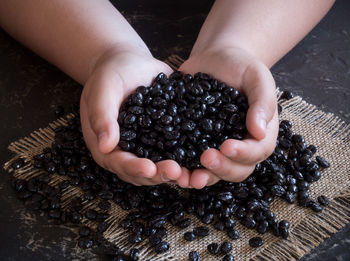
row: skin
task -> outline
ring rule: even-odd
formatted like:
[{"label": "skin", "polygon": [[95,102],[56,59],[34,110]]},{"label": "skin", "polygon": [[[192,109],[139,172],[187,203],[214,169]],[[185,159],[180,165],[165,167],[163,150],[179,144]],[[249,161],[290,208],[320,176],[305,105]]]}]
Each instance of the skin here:
[{"label": "skin", "polygon": [[173,161],[169,160],[154,163],[118,149],[117,145],[119,141],[118,110],[124,98],[140,85],[148,86],[159,72],[171,73],[169,66],[154,58],[143,41],[118,11],[106,0],[49,0],[11,0],[0,3],[0,24],[9,34],[58,67],[84,86],[81,98],[81,118],[84,138],[96,162],[103,167],[117,174],[123,180],[138,185],[151,185],[166,182],[174,182],[183,187],[201,188],[213,184],[221,179],[232,181],[243,181],[254,168],[255,164],[267,158],[274,150],[278,128],[278,121],[276,105],[275,84],[269,68],[282,57],[313,28],[332,6],[335,0],[272,0],[268,1],[254,0],[245,1],[233,0],[216,0],[200,32],[190,56],[179,69],[186,73],[205,72],[237,88],[248,96],[249,108],[246,122],[249,134],[243,141],[227,140],[221,145],[220,150],[210,149],[204,152],[201,157],[201,162],[205,169],[197,169],[191,173]]}]

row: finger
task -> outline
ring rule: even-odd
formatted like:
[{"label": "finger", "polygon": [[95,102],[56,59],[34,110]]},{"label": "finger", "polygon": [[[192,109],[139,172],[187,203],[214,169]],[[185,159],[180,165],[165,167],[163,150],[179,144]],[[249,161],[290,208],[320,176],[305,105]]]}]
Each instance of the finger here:
[{"label": "finger", "polygon": [[220,147],[220,152],[225,156],[232,160],[241,164],[255,164],[264,160],[271,155],[276,145],[276,140],[278,129],[278,120],[276,115],[269,123],[267,128],[268,132],[266,137],[262,140],[258,140],[251,138],[240,140],[229,139],[224,142]]},{"label": "finger", "polygon": [[[128,177],[137,178],[151,178],[155,176],[157,172],[156,166],[153,162],[148,159],[143,158],[139,158],[134,154],[116,149],[112,152],[107,154],[104,154],[100,152],[97,145],[98,143],[97,138],[94,133],[91,127],[87,118],[87,114],[86,110],[82,110],[81,116],[82,124],[84,131],[84,138],[88,147],[92,154],[95,161],[104,168],[110,171],[118,174],[124,180],[132,183]],[[149,186],[153,184],[152,182],[149,182]],[[143,184],[146,185],[145,182],[139,184]]]},{"label": "finger", "polygon": [[135,155],[131,153],[119,150],[115,150],[106,157],[104,157],[103,162],[104,165],[113,170],[113,172],[126,174],[130,176],[136,177],[149,178],[153,178],[157,173],[157,168],[155,164],[151,160],[144,158],[139,158]]},{"label": "finger", "polygon": [[176,180],[181,176],[182,172],[180,165],[173,160],[164,160],[156,163],[157,169],[157,174],[162,182],[167,182],[172,180]]},{"label": "finger", "polygon": [[132,184],[136,186],[144,186],[142,185],[148,186],[152,186],[157,184],[152,180],[147,178],[141,177],[134,177],[126,174],[122,174],[118,173],[118,177],[125,182]]},{"label": "finger", "polygon": [[[116,87],[121,86],[122,83],[115,75],[103,78],[98,75],[88,81],[87,85],[94,85],[92,86],[87,86],[88,91],[83,94],[82,98],[86,103],[90,125],[98,140],[98,144],[99,150],[103,153],[109,153],[116,147],[119,137],[119,129],[117,120],[118,114],[119,102],[121,94],[116,91]],[[109,78],[109,81],[105,80]]]},{"label": "finger", "polygon": [[190,186],[197,189],[201,189],[206,186],[213,184],[214,184],[220,180],[217,176],[213,175],[209,170],[203,169],[197,169],[193,171],[190,178]]},{"label": "finger", "polygon": [[275,88],[275,83],[273,78],[270,72],[266,66],[262,64],[259,64],[253,67],[249,66],[244,74],[243,81],[244,91],[248,98],[249,108],[247,114],[246,124],[249,132],[253,137],[260,140],[264,138],[266,134],[267,125],[273,117],[277,108],[277,100]]},{"label": "finger", "polygon": [[238,163],[231,160],[215,149],[209,149],[202,153],[200,160],[203,166],[207,168],[211,172],[213,173],[221,179],[228,181],[235,182],[239,182],[243,180],[250,174],[251,174],[254,169],[254,165],[243,165]]},{"label": "finger", "polygon": [[182,171],[181,176],[177,179],[177,183],[180,187],[185,188],[189,188],[190,186],[190,179],[191,175],[190,171],[186,168],[182,167],[181,169]]}]

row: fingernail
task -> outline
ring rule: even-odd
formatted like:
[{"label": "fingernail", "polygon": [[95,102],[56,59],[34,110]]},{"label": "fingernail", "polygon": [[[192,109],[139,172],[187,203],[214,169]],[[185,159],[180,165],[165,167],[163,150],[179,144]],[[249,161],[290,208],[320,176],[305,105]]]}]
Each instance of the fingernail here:
[{"label": "fingernail", "polygon": [[98,141],[99,145],[100,145],[106,141],[107,139],[107,133],[106,132],[102,132],[98,137]]},{"label": "fingernail", "polygon": [[209,182],[210,177],[208,176],[210,175],[205,175],[204,179],[204,183],[205,185],[203,186],[207,186]]},{"label": "fingernail", "polygon": [[208,168],[211,169],[215,169],[219,167],[220,163],[221,162],[217,159],[213,160],[209,165]]},{"label": "fingernail", "polygon": [[258,124],[258,125],[265,133],[266,129],[266,121],[263,117],[259,117]]},{"label": "fingernail", "polygon": [[171,180],[169,179],[168,179],[165,173],[161,173],[161,180],[165,182],[167,182]]}]

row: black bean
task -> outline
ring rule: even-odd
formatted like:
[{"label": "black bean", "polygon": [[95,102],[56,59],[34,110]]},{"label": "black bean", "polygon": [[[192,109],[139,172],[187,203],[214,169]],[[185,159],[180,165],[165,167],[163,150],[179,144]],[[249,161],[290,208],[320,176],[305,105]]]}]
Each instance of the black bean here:
[{"label": "black bean", "polygon": [[194,121],[190,120],[184,120],[182,123],[181,127],[183,131],[188,132],[192,132],[196,127],[196,123]]},{"label": "black bean", "polygon": [[191,220],[188,218],[184,219],[183,220],[176,223],[176,227],[177,226],[180,228],[184,228],[188,227],[191,223]]},{"label": "black bean", "polygon": [[20,192],[26,189],[27,182],[24,180],[23,180],[18,179],[14,180],[13,186],[17,192]]},{"label": "black bean", "polygon": [[232,201],[233,196],[231,192],[229,191],[225,192],[222,192],[217,195],[218,199],[225,202],[229,202]]},{"label": "black bean", "polygon": [[268,221],[264,220],[264,221],[259,222],[257,226],[257,232],[261,234],[262,234],[266,233],[269,227],[269,225]]},{"label": "black bean", "polygon": [[87,249],[92,247],[94,243],[95,242],[91,239],[86,237],[80,237],[78,241],[78,244],[80,248]]},{"label": "black bean", "polygon": [[106,211],[110,209],[111,205],[109,201],[107,200],[102,200],[98,203],[98,207],[102,210]]},{"label": "black bean", "polygon": [[196,251],[192,251],[190,252],[189,253],[189,261],[200,261],[200,256],[198,252]]},{"label": "black bean", "polygon": [[143,241],[142,235],[139,233],[133,233],[129,235],[128,241],[132,244],[137,244]]},{"label": "black bean", "polygon": [[102,233],[106,231],[109,226],[110,225],[106,222],[102,222],[98,224],[97,228],[98,232]]},{"label": "black bean", "polygon": [[208,213],[204,215],[201,220],[203,222],[201,223],[208,224],[209,224],[213,222],[214,218],[214,214],[212,213]]},{"label": "black bean", "polygon": [[167,236],[168,234],[168,230],[164,227],[160,227],[159,229],[158,227],[156,234],[162,238]]},{"label": "black bean", "polygon": [[164,241],[161,242],[156,245],[155,246],[154,248],[156,252],[156,253],[160,254],[158,253],[164,253],[168,251],[170,247],[169,243]]},{"label": "black bean", "polygon": [[222,243],[220,247],[220,250],[222,254],[228,254],[232,249],[232,244],[230,242],[226,241]]},{"label": "black bean", "polygon": [[227,230],[227,234],[229,238],[235,240],[239,238],[240,236],[238,230],[235,228],[231,228]]},{"label": "black bean", "polygon": [[289,235],[289,229],[286,227],[281,227],[280,225],[279,229],[279,233],[282,237],[283,239],[287,239]]},{"label": "black bean", "polygon": [[86,226],[81,226],[83,227],[80,227],[78,232],[81,237],[82,237],[86,236],[85,237],[90,235],[90,228]]},{"label": "black bean", "polygon": [[72,223],[76,223],[76,224],[80,223],[83,218],[83,216],[78,212],[75,211],[71,213],[70,219]]},{"label": "black bean", "polygon": [[290,223],[289,222],[285,220],[281,220],[279,223],[279,227],[282,228],[287,228],[287,230],[290,226]]},{"label": "black bean", "polygon": [[57,118],[62,117],[64,113],[64,108],[61,106],[56,106],[55,109],[55,111],[54,111]]},{"label": "black bean", "polygon": [[278,196],[281,197],[285,194],[285,190],[282,186],[278,185],[274,185],[271,189],[271,191],[274,196]]},{"label": "black bean", "polygon": [[131,261],[138,261],[140,256],[140,251],[136,248],[131,248],[130,250],[129,257]]},{"label": "black bean", "polygon": [[59,184],[59,186],[61,189],[66,189],[70,184],[71,183],[67,180],[63,181]]},{"label": "black bean", "polygon": [[319,156],[316,156],[317,163],[321,166],[321,167],[326,168],[330,167],[330,164],[323,158]]},{"label": "black bean", "polygon": [[132,125],[135,121],[136,123],[137,118],[136,115],[132,114],[128,114],[124,119],[124,124],[128,125]]},{"label": "black bean", "polygon": [[114,199],[113,198],[114,195],[112,191],[107,190],[103,190],[98,193],[99,197],[106,200],[110,199]]},{"label": "black bean", "polygon": [[288,100],[294,98],[294,93],[290,91],[286,90],[284,91],[283,91],[280,97],[280,99],[284,99]]},{"label": "black bean", "polygon": [[[295,191],[291,192],[286,192],[285,196],[284,197],[287,202],[291,204],[295,203],[295,197],[293,193],[297,192]],[[295,187],[296,189],[297,187],[293,185],[293,189]]]},{"label": "black bean", "polygon": [[93,201],[91,200],[95,199],[96,196],[94,192],[89,190],[90,191],[86,191],[84,194],[84,199],[88,200],[89,201]]},{"label": "black bean", "polygon": [[329,200],[326,196],[322,195],[318,197],[317,196],[317,200],[321,205],[325,206],[328,206],[329,204]]},{"label": "black bean", "polygon": [[56,167],[55,163],[51,162],[50,162],[45,166],[45,170],[49,173],[51,174],[56,172]]},{"label": "black bean", "polygon": [[154,246],[158,244],[162,241],[162,239],[159,235],[155,234],[154,234],[149,237],[149,241],[152,246]]},{"label": "black bean", "polygon": [[219,253],[220,249],[220,245],[217,243],[212,243],[208,245],[207,248],[208,252],[213,255],[215,255]]},{"label": "black bean", "polygon": [[323,209],[323,207],[319,204],[315,202],[311,202],[309,205],[310,208],[315,212],[321,212]]},{"label": "black bean", "polygon": [[256,220],[255,222],[254,218],[250,217],[246,216],[248,217],[245,217],[241,220],[241,224],[246,227],[251,229],[252,228],[256,227]]},{"label": "black bean", "polygon": [[230,254],[228,254],[224,256],[222,260],[225,261],[234,261],[234,256]]},{"label": "black bean", "polygon": [[120,138],[123,140],[129,141],[135,139],[137,135],[136,134],[134,131],[129,130],[125,130],[121,129],[120,134]]},{"label": "black bean", "polygon": [[186,232],[184,235],[184,239],[187,241],[192,241],[196,239],[196,235],[192,232]]},{"label": "black bean", "polygon": [[16,170],[23,167],[25,163],[24,160],[25,159],[20,158],[16,160],[11,164],[11,167]]},{"label": "black bean", "polygon": [[208,236],[210,234],[210,230],[209,228],[204,226],[199,226],[201,227],[196,227],[193,229],[193,233],[197,236],[202,237]]},{"label": "black bean", "polygon": [[254,237],[249,240],[249,245],[254,248],[256,248],[262,246],[264,243],[264,239],[260,237]]},{"label": "black bean", "polygon": [[53,209],[59,209],[61,208],[60,199],[56,197],[52,199],[50,204],[50,208]]},{"label": "black bean", "polygon": [[301,191],[305,191],[309,189],[310,186],[308,182],[304,180],[300,180],[302,181],[298,181],[297,185],[299,190]]},{"label": "black bean", "polygon": [[228,112],[233,113],[237,112],[238,108],[237,105],[233,104],[226,104],[228,105],[224,105],[223,108],[224,110]]}]

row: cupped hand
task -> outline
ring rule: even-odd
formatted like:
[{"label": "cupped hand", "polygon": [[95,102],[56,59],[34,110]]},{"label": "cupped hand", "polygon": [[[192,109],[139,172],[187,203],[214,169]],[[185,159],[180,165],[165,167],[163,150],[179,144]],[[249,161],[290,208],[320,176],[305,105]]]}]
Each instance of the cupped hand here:
[{"label": "cupped hand", "polygon": [[179,70],[183,72],[193,74],[197,72],[202,72],[207,73],[219,80],[224,82],[234,87],[247,96],[248,100],[249,108],[247,113],[246,124],[249,134],[244,140],[240,140],[228,139],[220,146],[220,150],[212,149],[207,150],[200,156],[201,163],[205,168],[201,169],[197,169],[192,172],[190,179],[190,186],[196,188],[201,188],[205,186],[213,184],[222,179],[227,181],[238,182],[242,181],[252,173],[256,164],[266,159],[273,151],[275,147],[278,130],[278,121],[277,102],[275,88],[275,83],[270,71],[264,64],[242,49],[233,47],[208,50],[192,54],[189,59],[182,64]]},{"label": "cupped hand", "polygon": [[180,167],[175,161],[169,160],[161,161],[155,164],[151,160],[144,158],[139,158],[134,154],[120,150],[117,146],[119,139],[118,111],[124,99],[139,86],[143,85],[149,86],[156,75],[162,71],[166,74],[170,74],[172,70],[169,66],[162,62],[153,58],[149,52],[119,51],[115,51],[111,50],[99,59],[93,69],[91,75],[85,85],[81,96],[80,109],[82,128],[85,141],[92,154],[93,158],[99,165],[108,170],[115,173],[124,181],[137,185],[153,185],[172,180],[176,182],[179,177],[181,177],[178,183],[184,187],[188,185],[189,175],[188,171]]}]

